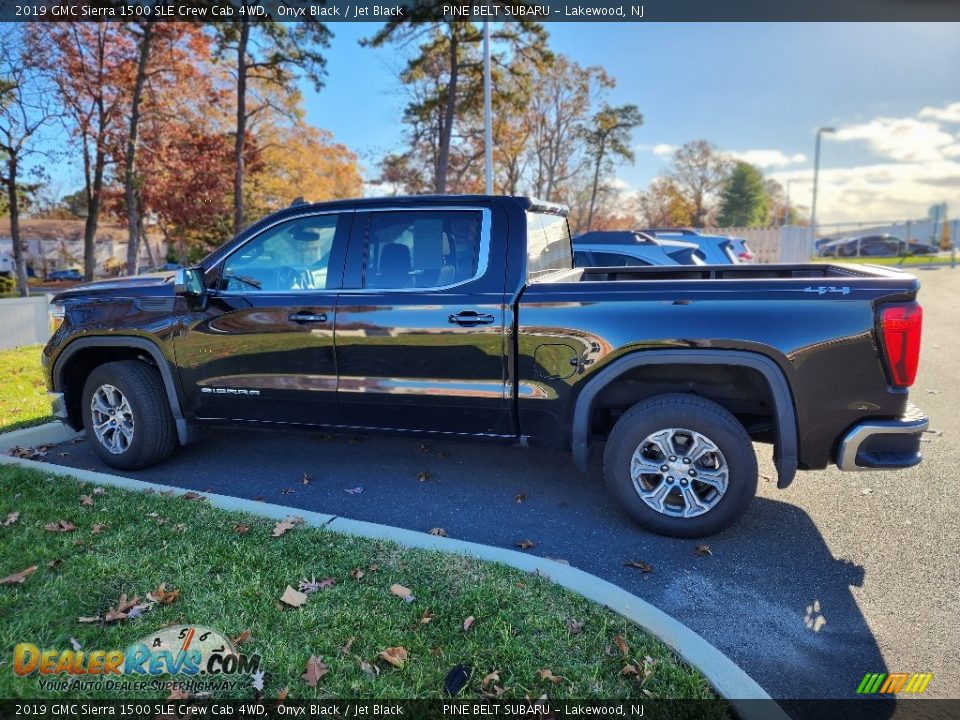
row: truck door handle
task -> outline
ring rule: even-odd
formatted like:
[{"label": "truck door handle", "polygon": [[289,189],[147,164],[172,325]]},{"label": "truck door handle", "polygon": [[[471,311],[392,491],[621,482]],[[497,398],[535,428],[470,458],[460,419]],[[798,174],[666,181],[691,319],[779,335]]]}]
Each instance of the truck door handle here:
[{"label": "truck door handle", "polygon": [[451,314],[448,319],[449,323],[469,327],[484,324],[492,324],[495,320],[494,314],[478,313],[474,311],[462,311],[456,314]]},{"label": "truck door handle", "polygon": [[328,316],[324,313],[315,314],[300,311],[289,315],[288,319],[294,322],[301,323],[326,322]]}]

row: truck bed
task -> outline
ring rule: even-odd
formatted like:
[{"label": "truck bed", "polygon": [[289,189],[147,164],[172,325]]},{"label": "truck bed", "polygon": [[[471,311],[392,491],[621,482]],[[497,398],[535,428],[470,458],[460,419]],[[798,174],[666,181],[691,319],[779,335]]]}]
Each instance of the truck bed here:
[{"label": "truck bed", "polygon": [[864,264],[807,263],[796,264],[686,266],[643,266],[599,268],[583,268],[580,282],[613,281],[688,280],[726,279],[731,280],[766,279],[831,279],[835,280],[874,279],[889,279],[902,281],[911,277],[900,269]]}]

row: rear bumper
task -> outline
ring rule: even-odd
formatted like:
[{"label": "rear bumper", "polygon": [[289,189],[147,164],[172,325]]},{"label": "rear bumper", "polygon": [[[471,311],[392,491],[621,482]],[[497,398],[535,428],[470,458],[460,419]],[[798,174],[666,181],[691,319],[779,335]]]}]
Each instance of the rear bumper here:
[{"label": "rear bumper", "polygon": [[913,403],[909,403],[904,415],[894,420],[872,420],[854,426],[841,441],[837,455],[837,466],[844,471],[901,469],[915,466],[921,462],[920,444],[922,435],[929,425],[929,419]]}]

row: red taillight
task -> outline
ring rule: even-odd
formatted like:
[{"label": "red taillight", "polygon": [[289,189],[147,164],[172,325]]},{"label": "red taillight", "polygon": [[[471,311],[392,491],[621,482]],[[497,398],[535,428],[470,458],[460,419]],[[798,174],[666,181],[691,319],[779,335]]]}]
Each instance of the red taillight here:
[{"label": "red taillight", "polygon": [[886,306],[881,309],[881,328],[886,356],[890,373],[895,386],[910,387],[915,380],[919,361],[922,321],[922,307],[915,302],[910,304]]},{"label": "red taillight", "polygon": [[738,256],[740,260],[745,261],[749,261],[754,259],[754,254],[750,252],[741,252]]}]

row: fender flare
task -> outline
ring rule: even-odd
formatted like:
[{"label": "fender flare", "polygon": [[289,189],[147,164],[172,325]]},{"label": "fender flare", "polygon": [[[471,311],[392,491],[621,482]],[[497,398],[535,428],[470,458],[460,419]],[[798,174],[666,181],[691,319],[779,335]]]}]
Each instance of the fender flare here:
[{"label": "fender flare", "polygon": [[142,350],[152,358],[160,373],[174,420],[179,441],[183,446],[196,439],[196,429],[184,417],[175,378],[169,362],[157,344],[145,338],[136,336],[112,336],[106,337],[96,336],[76,339],[68,344],[60,353],[54,363],[52,374],[53,387],[59,390],[63,388],[63,371],[70,358],[78,351],[96,347],[126,347]]},{"label": "fender flare", "polygon": [[596,373],[588,382],[575,401],[571,435],[571,448],[576,465],[581,472],[586,472],[589,447],[589,422],[596,397],[608,384],[627,371],[645,365],[685,364],[743,366],[759,372],[766,380],[776,411],[777,439],[774,446],[774,456],[778,477],[778,488],[785,488],[793,481],[798,467],[798,430],[792,393],[782,370],[772,359],[756,353],[736,350],[716,350],[687,349],[639,351],[621,358]]}]

